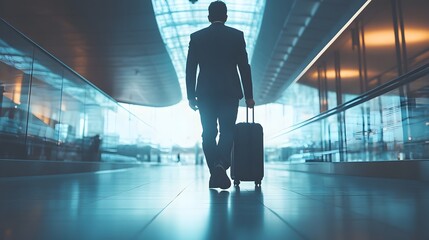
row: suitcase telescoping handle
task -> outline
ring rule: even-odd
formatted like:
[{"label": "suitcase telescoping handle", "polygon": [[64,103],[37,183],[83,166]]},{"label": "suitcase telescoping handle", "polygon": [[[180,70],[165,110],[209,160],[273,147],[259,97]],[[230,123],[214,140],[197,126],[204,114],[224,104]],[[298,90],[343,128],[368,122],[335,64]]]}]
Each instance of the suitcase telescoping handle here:
[{"label": "suitcase telescoping handle", "polygon": [[[248,116],[249,118],[248,114],[248,111],[249,107],[246,107],[246,122],[249,123]],[[252,123],[255,123],[254,116],[254,108],[252,108]]]}]

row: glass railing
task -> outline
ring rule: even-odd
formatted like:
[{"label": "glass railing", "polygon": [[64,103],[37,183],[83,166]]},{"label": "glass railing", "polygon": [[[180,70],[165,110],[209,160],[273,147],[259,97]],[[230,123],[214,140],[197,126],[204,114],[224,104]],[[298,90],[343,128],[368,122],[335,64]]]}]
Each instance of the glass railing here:
[{"label": "glass railing", "polygon": [[409,0],[398,4],[394,1],[371,1],[359,15],[346,25],[336,39],[311,64],[281,95],[277,102],[288,108],[280,119],[275,119],[284,126],[278,131],[266,137],[266,160],[271,161],[302,162],[320,161],[325,162],[378,161],[412,160],[429,159],[429,81],[428,77],[429,43],[429,26],[426,13],[429,8],[429,1]]},{"label": "glass railing", "polygon": [[152,142],[154,134],[154,129],[143,121],[144,116],[136,116],[127,110],[84,78],[26,37],[0,18],[0,159],[56,160],[61,161],[129,161],[135,162],[156,160],[156,144]]},{"label": "glass railing", "polygon": [[429,159],[429,64],[425,64],[420,67],[373,89],[358,97],[307,120],[267,137],[266,160],[271,161],[300,162],[336,162],[369,161],[420,160]]}]

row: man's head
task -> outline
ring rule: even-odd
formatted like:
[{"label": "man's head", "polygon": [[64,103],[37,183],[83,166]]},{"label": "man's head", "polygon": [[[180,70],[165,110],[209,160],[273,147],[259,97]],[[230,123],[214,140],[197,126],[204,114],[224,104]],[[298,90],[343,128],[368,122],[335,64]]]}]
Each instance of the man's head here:
[{"label": "man's head", "polygon": [[210,4],[208,9],[209,13],[208,19],[212,23],[216,21],[226,22],[227,18],[227,8],[225,3],[221,1],[215,1]]}]

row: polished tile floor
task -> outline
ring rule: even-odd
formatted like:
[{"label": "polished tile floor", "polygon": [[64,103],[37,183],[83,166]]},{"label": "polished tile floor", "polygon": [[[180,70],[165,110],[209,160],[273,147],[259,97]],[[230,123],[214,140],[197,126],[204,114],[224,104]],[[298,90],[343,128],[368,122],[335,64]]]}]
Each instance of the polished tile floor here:
[{"label": "polished tile floor", "polygon": [[256,189],[251,181],[242,183],[239,190],[232,187],[227,191],[208,190],[208,173],[204,166],[152,166],[108,172],[39,177],[31,177],[0,179],[0,239],[164,239],[325,239],[329,240],[340,239],[429,239],[429,185],[421,182],[310,174],[280,170],[271,165],[267,166],[261,189]]}]

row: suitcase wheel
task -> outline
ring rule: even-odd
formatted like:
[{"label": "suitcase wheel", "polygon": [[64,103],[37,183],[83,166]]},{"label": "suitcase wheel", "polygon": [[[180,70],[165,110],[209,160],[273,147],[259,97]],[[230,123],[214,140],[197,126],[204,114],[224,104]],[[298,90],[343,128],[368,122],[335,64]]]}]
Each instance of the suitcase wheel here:
[{"label": "suitcase wheel", "polygon": [[239,186],[240,182],[240,180],[234,180],[234,186],[237,187]]},{"label": "suitcase wheel", "polygon": [[261,180],[257,180],[256,182],[255,180],[255,186],[257,187],[261,187]]}]

